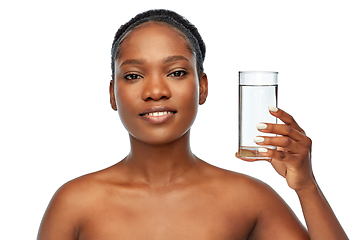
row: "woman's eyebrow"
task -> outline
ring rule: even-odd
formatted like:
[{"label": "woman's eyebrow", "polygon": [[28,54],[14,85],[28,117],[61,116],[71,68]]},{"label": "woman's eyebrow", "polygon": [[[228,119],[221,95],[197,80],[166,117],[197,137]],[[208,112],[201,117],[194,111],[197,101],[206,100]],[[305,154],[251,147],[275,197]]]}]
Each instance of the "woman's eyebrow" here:
[{"label": "woman's eyebrow", "polygon": [[134,65],[132,64],[143,65],[144,63],[145,62],[141,59],[129,59],[127,60],[126,60],[120,64],[120,67],[124,65]]},{"label": "woman's eyebrow", "polygon": [[[175,56],[170,56],[164,59],[163,63],[165,64],[167,63],[174,62],[182,60],[189,62],[189,61],[185,56],[179,55],[173,55]],[[120,64],[120,68],[121,67],[124,65],[142,65],[146,62],[142,59],[128,59],[124,61]]]},{"label": "woman's eyebrow", "polygon": [[170,56],[166,58],[165,57],[164,64],[166,63],[173,62],[181,60],[184,60],[188,62],[190,61],[185,57],[181,55],[173,55],[175,56]]}]

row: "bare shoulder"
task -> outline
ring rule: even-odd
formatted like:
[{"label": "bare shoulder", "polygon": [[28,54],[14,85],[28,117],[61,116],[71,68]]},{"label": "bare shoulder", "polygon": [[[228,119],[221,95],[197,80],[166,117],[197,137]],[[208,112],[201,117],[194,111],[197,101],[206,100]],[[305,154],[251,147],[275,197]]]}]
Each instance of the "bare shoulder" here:
[{"label": "bare shoulder", "polygon": [[[221,196],[221,200],[226,201],[225,205],[232,209],[227,209],[230,211],[234,211],[239,210],[239,214],[243,214],[245,210],[250,218],[256,219],[260,216],[262,211],[271,203],[280,204],[285,204],[279,195],[268,185],[262,181],[242,173],[232,171],[224,169],[205,163],[203,167],[205,174],[204,180],[205,178],[212,192],[216,192],[218,196]],[[228,203],[238,203],[236,204],[226,204]]]},{"label": "bare shoulder", "polygon": [[259,197],[260,202],[266,194],[267,197],[278,197],[277,193],[267,184],[262,181],[242,173],[232,171],[220,168],[206,163],[207,172],[217,183],[223,187],[227,188],[227,190],[231,190],[234,195],[239,191],[242,195],[247,194],[254,198]]},{"label": "bare shoulder", "polygon": [[232,195],[244,200],[243,204],[245,204],[248,208],[252,208],[254,213],[259,216],[270,209],[276,206],[280,206],[280,208],[288,208],[287,204],[284,201],[272,187],[260,180],[242,173],[235,172],[215,167],[214,167],[213,171],[215,172],[214,176],[222,189],[226,189],[226,191]]},{"label": "bare shoulder", "polygon": [[[267,205],[268,207],[270,204],[287,205],[272,187],[260,180],[242,173],[232,171],[224,169],[208,164],[207,168],[208,168],[209,175],[212,174],[214,180],[223,188],[227,189],[227,191],[231,191],[232,194],[237,195],[247,196],[255,204]],[[260,209],[259,206],[256,206],[257,209]]]},{"label": "bare shoulder", "polygon": [[101,184],[101,171],[98,172],[96,172],[84,175],[69,181],[62,185],[55,193],[51,201],[56,203],[60,201],[67,204],[75,204],[81,201],[84,202],[97,195],[90,194],[92,195],[87,194],[90,192],[95,193],[99,188]]},{"label": "bare shoulder", "polygon": [[101,171],[89,174],[79,177],[68,182],[63,185],[56,191],[47,208],[40,226],[38,237],[39,240],[44,239],[77,239],[84,217],[88,210],[98,202],[100,197],[104,191],[102,187],[106,170]]},{"label": "bare shoulder", "polygon": [[[307,231],[290,208],[280,196],[267,184],[259,180],[241,173],[234,172],[209,165],[207,167],[210,174],[214,177],[214,181],[218,184],[216,188],[219,189],[219,193],[225,196],[231,196],[232,201],[236,201],[240,205],[245,206],[246,210],[242,209],[241,213],[249,215],[253,218],[256,223],[255,224],[249,239],[309,239]],[[236,205],[228,205],[232,208],[231,210],[236,211]]]}]

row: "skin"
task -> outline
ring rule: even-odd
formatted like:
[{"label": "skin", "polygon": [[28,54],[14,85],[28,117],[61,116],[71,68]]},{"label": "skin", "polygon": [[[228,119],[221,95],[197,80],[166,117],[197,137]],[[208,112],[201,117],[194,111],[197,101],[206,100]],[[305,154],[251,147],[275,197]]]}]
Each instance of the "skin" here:
[{"label": "skin", "polygon": [[[195,119],[198,107],[206,101],[207,93],[207,77],[204,73],[199,80],[195,58],[183,36],[176,30],[164,24],[148,23],[132,31],[122,43],[115,69],[115,79],[110,82],[110,100],[112,108],[118,112],[122,122],[129,133],[131,148],[130,154],[117,164],[106,169],[77,178],[65,184],[56,192],[47,209],[40,227],[38,240],[63,240],[78,239],[82,240],[103,239],[194,239],[199,240],[240,239],[310,239],[309,233],[312,239],[347,239],[316,183],[311,170],[311,141],[291,116],[280,109],[270,113],[284,121],[284,125],[269,125],[260,132],[270,132],[282,135],[274,138],[266,138],[264,144],[278,146],[282,149],[269,151],[263,155],[273,157],[270,161],[274,168],[285,178],[289,186],[298,193],[309,229],[308,233],[285,202],[267,185],[246,175],[217,168],[196,157],[190,150],[190,128]],[[140,114],[148,108],[166,106],[177,112],[166,116],[167,120],[160,122],[149,121]]]}]

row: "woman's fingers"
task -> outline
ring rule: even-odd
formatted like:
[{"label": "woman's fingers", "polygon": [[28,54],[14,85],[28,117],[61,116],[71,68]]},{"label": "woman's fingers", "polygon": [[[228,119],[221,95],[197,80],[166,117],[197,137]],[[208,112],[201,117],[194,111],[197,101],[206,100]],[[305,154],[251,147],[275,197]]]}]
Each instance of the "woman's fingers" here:
[{"label": "woman's fingers", "polygon": [[265,133],[273,133],[279,135],[288,136],[298,141],[302,139],[304,136],[304,134],[289,125],[283,124],[278,124],[262,123],[258,123],[257,126],[258,130]]},{"label": "woman's fingers", "polygon": [[[295,141],[299,143],[305,147],[309,147],[311,144],[311,140],[303,133],[294,128],[289,125],[283,124],[277,124],[261,123],[257,125],[257,127],[260,132],[267,133],[271,133],[279,135],[281,135],[278,140],[274,139],[276,137],[264,137],[265,143],[265,144],[282,147],[293,146],[294,142]],[[281,145],[276,145],[279,143]]]},{"label": "woman's fingers", "polygon": [[284,150],[292,153],[296,153],[300,152],[301,149],[299,148],[305,148],[303,147],[299,147],[299,143],[292,139],[288,137],[281,136],[277,137],[264,137],[260,136],[254,138],[255,143],[259,145],[282,147]]},{"label": "woman's fingers", "polygon": [[279,151],[272,149],[264,148],[260,148],[259,150],[263,156],[269,157],[271,160],[271,161],[275,159],[281,161],[288,161],[292,159],[292,155],[284,151]]},{"label": "woman's fingers", "polygon": [[[249,157],[243,158],[236,154],[237,157],[246,161],[252,161],[265,160],[269,161],[276,171],[286,179],[290,187],[295,190],[300,189],[310,181],[314,181],[311,166],[311,149],[312,143],[310,138],[306,136],[304,131],[297,123],[291,115],[280,109],[269,107],[269,110],[272,115],[280,119],[284,124],[259,123],[257,127],[260,132],[275,134],[275,136],[261,136],[261,134],[257,137],[254,140],[259,147],[255,153],[249,155]],[[250,156],[256,156],[252,160]]]},{"label": "woman's fingers", "polygon": [[273,166],[278,173],[282,176],[286,178],[289,170],[294,170],[299,168],[303,163],[300,159],[301,159],[300,155],[296,154],[292,154],[288,152],[273,150],[275,149],[268,149],[264,148],[264,149],[260,148],[260,151],[264,150],[263,154],[262,152],[261,154],[265,157],[269,157],[270,159],[268,160]]},{"label": "woman's fingers", "polygon": [[269,108],[271,115],[272,115],[278,118],[287,125],[295,129],[303,134],[305,134],[305,131],[300,127],[292,116],[281,109],[273,107],[269,107]]},{"label": "woman's fingers", "polygon": [[271,114],[283,121],[286,124],[279,124],[261,123],[257,124],[257,127],[260,132],[276,134],[277,136],[272,137],[262,136],[255,137],[254,141],[259,145],[270,146],[275,146],[277,150],[262,148],[264,157],[265,156],[281,161],[289,162],[306,156],[311,148],[312,143],[310,138],[306,136],[304,131],[297,123],[291,115],[280,109],[276,108],[269,108]]}]

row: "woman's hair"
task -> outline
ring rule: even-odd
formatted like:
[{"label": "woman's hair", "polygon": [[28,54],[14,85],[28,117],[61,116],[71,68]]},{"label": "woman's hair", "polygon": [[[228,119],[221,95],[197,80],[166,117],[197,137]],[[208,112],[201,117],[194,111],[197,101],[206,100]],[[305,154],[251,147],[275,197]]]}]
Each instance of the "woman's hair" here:
[{"label": "woman's hair", "polygon": [[114,38],[111,51],[111,59],[112,79],[114,79],[115,69],[115,62],[118,56],[120,45],[130,31],[134,29],[141,24],[147,22],[160,22],[165,23],[175,28],[181,32],[184,36],[190,45],[190,49],[196,58],[197,74],[198,72],[199,79],[204,72],[203,65],[206,50],[205,45],[196,27],[192,24],[186,19],[180,15],[174,12],[169,10],[160,9],[158,10],[150,10],[139,14],[123,25],[119,28]]}]

